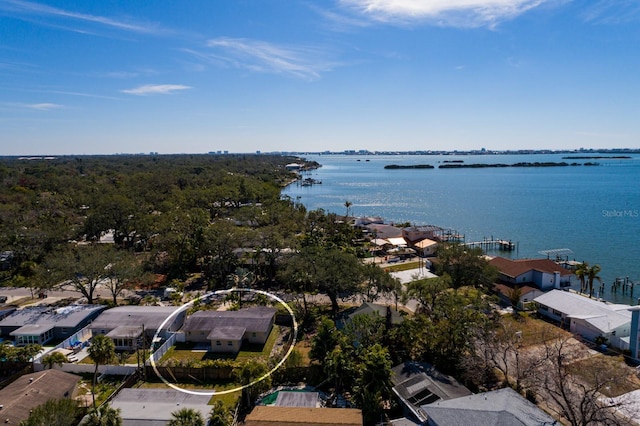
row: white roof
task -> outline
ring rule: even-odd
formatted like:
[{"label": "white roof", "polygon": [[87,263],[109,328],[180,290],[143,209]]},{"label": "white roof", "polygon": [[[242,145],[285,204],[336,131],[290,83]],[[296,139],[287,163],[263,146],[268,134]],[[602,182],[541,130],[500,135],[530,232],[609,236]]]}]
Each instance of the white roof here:
[{"label": "white roof", "polygon": [[388,238],[386,239],[390,242],[389,243],[395,246],[406,246],[406,240],[402,237],[390,237],[392,238]]},{"label": "white roof", "polygon": [[555,310],[563,313],[567,317],[584,320],[600,330],[606,333],[631,321],[631,313],[627,310],[631,307],[629,305],[611,304],[593,299],[568,291],[553,290],[535,298],[534,301]]}]

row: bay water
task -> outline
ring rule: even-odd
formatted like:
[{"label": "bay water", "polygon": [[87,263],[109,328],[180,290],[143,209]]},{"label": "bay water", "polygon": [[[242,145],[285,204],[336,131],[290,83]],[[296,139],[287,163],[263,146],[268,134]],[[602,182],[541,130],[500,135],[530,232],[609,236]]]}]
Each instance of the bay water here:
[{"label": "bay water", "polygon": [[[316,160],[322,167],[305,175],[323,183],[306,186],[295,183],[282,190],[284,195],[302,203],[309,210],[321,208],[341,215],[346,213],[345,202],[350,201],[349,214],[355,216],[381,216],[389,223],[429,224],[452,229],[465,236],[465,242],[480,241],[486,238],[510,240],[518,245],[513,252],[490,253],[512,258],[534,258],[547,257],[539,251],[570,248],[569,259],[601,265],[600,275],[605,284],[604,299],[637,305],[640,289],[640,154],[630,154],[628,159],[611,158],[614,154],[601,154],[609,158],[591,159],[564,159],[568,154],[485,155],[306,155],[307,160]],[[439,169],[439,165],[452,162],[467,164],[513,164],[521,162],[574,162],[582,165],[559,167],[516,167]],[[611,292],[611,284],[617,277],[627,277],[636,284],[635,296]],[[389,164],[406,165],[431,164],[435,169],[384,169]],[[597,162],[598,166],[585,166],[584,162]]]}]

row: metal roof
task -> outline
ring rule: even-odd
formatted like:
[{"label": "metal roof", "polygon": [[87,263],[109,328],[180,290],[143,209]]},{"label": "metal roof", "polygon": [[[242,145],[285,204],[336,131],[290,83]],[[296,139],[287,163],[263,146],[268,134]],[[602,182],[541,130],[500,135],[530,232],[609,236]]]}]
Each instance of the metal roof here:
[{"label": "metal roof", "polygon": [[21,327],[27,325],[42,325],[40,326],[50,325],[58,327],[68,327],[72,328],[77,326],[89,317],[107,308],[102,305],[70,305],[62,308],[56,308],[47,306],[29,307],[17,310],[0,321],[0,327]]}]

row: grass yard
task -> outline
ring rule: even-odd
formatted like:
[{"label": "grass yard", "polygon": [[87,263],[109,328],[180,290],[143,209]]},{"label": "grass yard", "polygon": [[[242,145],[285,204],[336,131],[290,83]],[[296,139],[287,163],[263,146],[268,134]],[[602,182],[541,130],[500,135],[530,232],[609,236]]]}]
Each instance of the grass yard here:
[{"label": "grass yard", "polygon": [[522,338],[521,342],[523,346],[530,346],[537,345],[554,338],[570,336],[570,334],[557,326],[540,319],[535,318],[526,313],[522,313],[516,318],[512,315],[504,315],[502,319],[508,327],[522,332]]},{"label": "grass yard", "polygon": [[208,360],[221,359],[231,359],[242,362],[249,359],[262,358],[268,358],[272,350],[280,332],[280,326],[274,326],[265,344],[259,345],[243,344],[240,351],[236,354],[218,353],[199,351],[194,351],[195,344],[189,343],[179,343],[170,348],[164,356],[160,359],[159,364],[162,365],[168,361],[172,360],[183,363],[195,362]]}]

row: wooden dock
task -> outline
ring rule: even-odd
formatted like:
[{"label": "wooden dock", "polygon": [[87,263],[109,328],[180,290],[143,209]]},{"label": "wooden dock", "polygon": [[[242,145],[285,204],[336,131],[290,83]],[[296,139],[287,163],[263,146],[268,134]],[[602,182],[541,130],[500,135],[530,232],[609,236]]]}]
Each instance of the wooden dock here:
[{"label": "wooden dock", "polygon": [[465,245],[474,248],[479,247],[485,250],[494,250],[513,251],[517,249],[517,243],[512,242],[511,240],[498,239],[492,238],[485,238],[481,241],[478,241],[465,243]]}]

